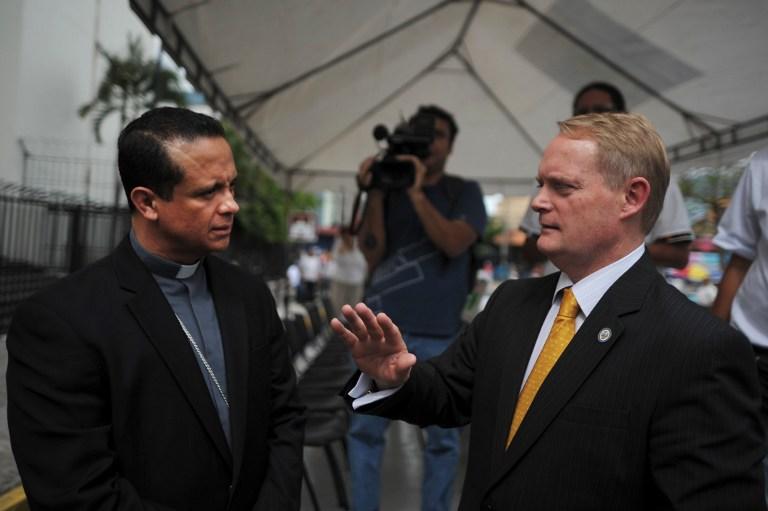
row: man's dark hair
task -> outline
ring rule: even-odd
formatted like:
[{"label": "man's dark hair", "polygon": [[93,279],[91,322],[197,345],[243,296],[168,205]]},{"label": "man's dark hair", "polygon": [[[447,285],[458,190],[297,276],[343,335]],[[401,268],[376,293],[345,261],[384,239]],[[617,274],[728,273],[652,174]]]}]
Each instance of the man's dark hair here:
[{"label": "man's dark hair", "polygon": [[616,113],[626,113],[626,105],[624,97],[617,87],[605,82],[598,82],[600,81],[587,84],[578,91],[573,100],[572,109],[573,114],[576,115],[577,106],[580,99],[585,93],[594,90],[598,90],[607,93],[610,97]]},{"label": "man's dark hair", "polygon": [[152,190],[164,200],[171,200],[175,185],[182,181],[184,176],[183,169],[173,162],[166,150],[166,144],[175,141],[189,142],[201,138],[209,138],[226,137],[223,128],[217,119],[187,109],[172,107],[163,107],[150,110],[128,124],[122,131],[118,140],[118,169],[130,209],[135,208],[130,198],[131,191],[138,186],[146,187]]},{"label": "man's dark hair", "polygon": [[412,119],[421,115],[426,115],[441,119],[447,123],[449,127],[449,136],[451,145],[452,145],[459,131],[458,126],[452,114],[438,106],[434,105],[421,105],[418,110],[411,118]]}]

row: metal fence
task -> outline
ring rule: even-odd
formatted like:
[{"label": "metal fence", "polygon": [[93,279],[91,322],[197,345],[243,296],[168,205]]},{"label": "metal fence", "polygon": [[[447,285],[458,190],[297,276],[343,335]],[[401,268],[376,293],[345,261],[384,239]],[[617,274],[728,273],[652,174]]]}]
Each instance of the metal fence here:
[{"label": "metal fence", "polygon": [[38,138],[26,137],[19,140],[23,160],[22,165],[21,184],[26,187],[48,192],[63,193],[84,202],[123,206],[127,205],[118,176],[113,146],[103,146],[70,140],[50,138]]},{"label": "metal fence", "polygon": [[108,207],[86,202],[80,202],[62,194],[46,193],[12,184],[0,184],[0,334],[7,329],[13,309],[22,300],[43,286],[65,274],[73,271],[108,254],[128,230],[130,221],[127,209]]}]

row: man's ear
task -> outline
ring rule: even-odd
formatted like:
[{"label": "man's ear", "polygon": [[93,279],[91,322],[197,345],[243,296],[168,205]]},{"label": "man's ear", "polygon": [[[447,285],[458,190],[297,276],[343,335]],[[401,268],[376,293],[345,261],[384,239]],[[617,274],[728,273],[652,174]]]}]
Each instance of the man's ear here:
[{"label": "man's ear", "polygon": [[132,189],[130,193],[130,199],[138,213],[147,220],[154,221],[158,219],[157,204],[158,198],[154,191],[148,188],[139,186]]},{"label": "man's ear", "polygon": [[624,202],[621,214],[622,219],[630,217],[641,213],[649,198],[651,190],[651,186],[647,179],[640,177],[634,177],[626,182],[624,194]]}]

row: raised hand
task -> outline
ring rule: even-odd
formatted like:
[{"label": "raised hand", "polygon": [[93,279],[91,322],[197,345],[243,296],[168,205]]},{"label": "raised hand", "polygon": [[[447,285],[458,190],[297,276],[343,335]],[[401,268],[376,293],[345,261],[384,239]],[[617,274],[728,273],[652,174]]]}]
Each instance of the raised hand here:
[{"label": "raised hand", "polygon": [[416,357],[407,351],[407,347],[397,327],[385,313],[375,315],[366,305],[359,303],[354,308],[349,305],[344,305],[341,311],[348,323],[347,328],[335,317],[331,322],[331,328],[347,345],[358,368],[374,380],[381,389],[402,385],[409,377],[411,368],[416,362]]}]

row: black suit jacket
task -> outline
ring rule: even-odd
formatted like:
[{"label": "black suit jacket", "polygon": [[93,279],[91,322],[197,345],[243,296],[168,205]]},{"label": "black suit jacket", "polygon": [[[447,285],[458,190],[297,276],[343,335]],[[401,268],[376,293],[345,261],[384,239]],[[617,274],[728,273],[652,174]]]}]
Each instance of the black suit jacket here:
[{"label": "black suit jacket", "polygon": [[271,295],[263,282],[214,257],[205,258],[205,267],[221,329],[227,373],[232,444],[229,448],[197,361],[163,293],[126,240],[110,256],[48,288],[18,307],[7,338],[9,357],[7,376],[8,416],[13,451],[32,509],[151,509],[204,510],[299,509],[304,418],[303,409],[296,401],[295,380],[281,326]]},{"label": "black suit jacket", "polygon": [[[741,511],[765,509],[761,464],[764,436],[759,414],[760,399],[753,353],[744,337],[666,284],[645,255],[607,291],[575,336],[543,384],[508,450],[505,442],[525,370],[537,336],[549,308],[558,276],[508,282],[496,291],[486,307],[452,347],[439,358],[417,364],[405,386],[389,398],[363,409],[367,411],[424,425],[435,423],[449,427],[471,423],[469,457],[460,510],[635,510],[658,509]],[[601,343],[598,333],[609,328],[610,338]]]}]

